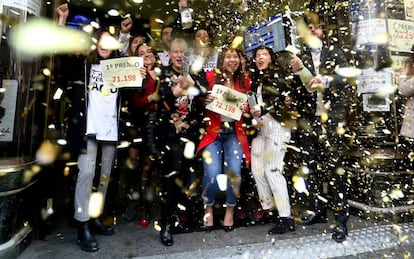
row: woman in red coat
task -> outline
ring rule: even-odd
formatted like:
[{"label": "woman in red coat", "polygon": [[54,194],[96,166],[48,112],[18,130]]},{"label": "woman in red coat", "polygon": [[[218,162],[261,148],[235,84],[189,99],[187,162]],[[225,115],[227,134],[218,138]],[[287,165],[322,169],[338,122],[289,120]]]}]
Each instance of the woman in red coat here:
[{"label": "woman in red coat", "polygon": [[[247,165],[250,163],[250,159],[249,146],[243,114],[240,119],[235,119],[206,109],[205,117],[206,131],[198,147],[197,152],[202,152],[202,156],[204,172],[203,179],[203,197],[205,209],[204,225],[208,231],[213,227],[213,206],[215,202],[215,196],[219,189],[217,178],[218,175],[223,174],[227,175],[226,205],[226,211],[223,223],[223,226],[226,231],[232,230],[234,222],[233,218],[235,206],[238,198],[241,179],[241,168],[244,159]],[[222,52],[219,61],[218,68],[221,72],[210,71],[206,73],[206,77],[209,84],[209,90],[212,90],[215,84],[230,88],[242,93],[247,93],[250,89],[250,79],[244,76],[241,70],[241,61],[242,53],[238,50],[229,48],[225,48]],[[241,110],[242,114],[246,112],[248,107],[247,102],[237,102],[238,108]],[[217,95],[210,93],[207,97],[207,104],[212,103]]]}]

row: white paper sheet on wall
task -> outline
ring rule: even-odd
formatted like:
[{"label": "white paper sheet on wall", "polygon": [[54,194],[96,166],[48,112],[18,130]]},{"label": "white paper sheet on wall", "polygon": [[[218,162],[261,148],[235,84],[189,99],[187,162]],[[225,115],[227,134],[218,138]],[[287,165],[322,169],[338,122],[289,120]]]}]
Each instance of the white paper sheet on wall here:
[{"label": "white paper sheet on wall", "polygon": [[17,94],[18,84],[17,80],[3,80],[3,82],[2,93],[3,97],[0,100],[0,109],[4,110],[4,116],[0,120],[0,142],[9,142],[13,140],[13,138],[15,119],[16,106]]}]

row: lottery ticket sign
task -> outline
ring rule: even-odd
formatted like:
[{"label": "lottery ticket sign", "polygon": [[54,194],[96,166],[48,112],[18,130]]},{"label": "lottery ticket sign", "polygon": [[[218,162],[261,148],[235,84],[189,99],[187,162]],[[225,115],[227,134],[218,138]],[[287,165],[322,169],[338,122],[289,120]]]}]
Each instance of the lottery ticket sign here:
[{"label": "lottery ticket sign", "polygon": [[239,108],[243,103],[247,101],[247,95],[225,86],[217,84],[215,84],[210,94],[216,98],[206,106],[206,109],[217,113],[226,116],[235,120],[240,120],[242,113],[241,109]]},{"label": "lottery ticket sign", "polygon": [[103,60],[100,61],[103,71],[104,77],[104,81],[106,86],[118,88],[121,87],[142,87],[142,79],[139,68],[143,66],[143,57],[122,57],[124,58],[119,58]]},{"label": "lottery ticket sign", "polygon": [[388,30],[390,38],[393,44],[390,43],[389,50],[393,51],[404,52],[410,52],[413,44],[414,36],[414,21],[408,21],[392,19],[388,19]]},{"label": "lottery ticket sign", "polygon": [[286,39],[284,27],[283,22],[283,18],[281,14],[273,16],[261,23],[254,25],[250,26],[245,30],[244,35],[244,42],[246,55],[250,56],[256,48],[263,45],[272,48],[273,52],[283,51],[286,47]]}]

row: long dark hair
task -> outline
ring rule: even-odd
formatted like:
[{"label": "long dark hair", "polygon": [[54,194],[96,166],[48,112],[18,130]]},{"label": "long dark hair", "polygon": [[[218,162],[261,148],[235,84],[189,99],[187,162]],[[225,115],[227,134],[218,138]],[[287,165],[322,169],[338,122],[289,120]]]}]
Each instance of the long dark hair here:
[{"label": "long dark hair", "polygon": [[133,56],[139,56],[139,48],[144,45],[146,45],[150,47],[152,53],[153,53],[155,60],[154,67],[158,65],[156,64],[160,64],[160,60],[158,55],[154,48],[149,44],[145,42],[144,42],[140,44],[139,44],[136,49],[134,53],[133,52]]},{"label": "long dark hair", "polygon": [[[134,35],[130,37],[128,45],[127,55],[130,56],[135,55],[131,49],[131,46],[135,38],[139,37],[143,38],[143,43],[147,43],[147,37],[143,34],[134,34]],[[143,44],[138,44],[141,45]],[[138,49],[138,46],[137,47]]]},{"label": "long dark hair", "polygon": [[[96,49],[89,53],[89,54],[86,59],[86,63],[89,64],[99,64],[101,59],[103,58],[98,55],[97,49]],[[101,39],[102,35],[106,32],[110,33],[108,29],[104,28],[102,28],[95,31],[92,37],[96,40],[96,45]],[[108,58],[109,59],[110,58],[114,58],[119,57],[119,50],[113,50]]]},{"label": "long dark hair", "polygon": [[[276,82],[275,78],[279,76],[281,71],[281,67],[279,63],[278,64],[277,56],[272,49],[272,48],[265,46],[259,46],[253,51],[252,56],[252,61],[250,65],[250,70],[252,78],[253,88],[256,88],[259,84],[272,85]],[[267,50],[271,58],[271,61],[268,68],[263,71],[261,71],[257,69],[255,59],[256,59],[256,55],[259,50]]]},{"label": "long dark hair", "polygon": [[211,28],[205,25],[199,25],[194,31],[193,36],[193,40],[195,40],[195,37],[198,31],[203,30],[207,32],[209,40],[208,44],[210,47],[214,47],[214,36],[212,32]]},{"label": "long dark hair", "polygon": [[250,70],[253,71],[253,75],[263,74],[263,72],[261,72],[257,69],[255,60],[256,58],[257,52],[260,50],[267,50],[271,58],[271,61],[268,68],[265,70],[274,70],[276,66],[277,58],[276,60],[276,55],[272,49],[273,48],[268,47],[263,45],[264,46],[260,46],[255,49],[254,50],[252,54],[252,60]]},{"label": "long dark hair", "polygon": [[234,48],[228,47],[224,47],[221,52],[219,56],[217,67],[221,72],[220,73],[216,73],[215,79],[215,83],[221,84],[225,81],[224,75],[225,73],[223,65],[224,65],[224,59],[227,51],[235,51],[237,54],[240,60],[240,64],[237,70],[232,74],[233,80],[235,82],[239,82],[241,89],[245,91],[246,90],[246,86],[244,82],[244,76],[242,72],[241,58],[242,59],[243,58],[243,54],[241,50]]}]

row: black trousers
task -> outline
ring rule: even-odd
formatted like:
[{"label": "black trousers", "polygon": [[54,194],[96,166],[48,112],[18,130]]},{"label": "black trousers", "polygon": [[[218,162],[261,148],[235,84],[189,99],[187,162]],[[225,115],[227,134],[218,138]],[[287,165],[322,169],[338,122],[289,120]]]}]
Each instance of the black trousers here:
[{"label": "black trousers", "polygon": [[347,175],[344,169],[344,162],[342,152],[345,139],[344,134],[338,134],[338,123],[331,121],[323,125],[318,118],[308,129],[299,129],[297,133],[297,144],[301,151],[301,158],[302,164],[309,168],[309,175],[307,181],[307,187],[310,194],[310,202],[316,213],[326,213],[327,208],[333,209],[335,215],[341,218],[347,217],[349,213],[349,207],[347,199],[349,188],[347,184]]},{"label": "black trousers", "polygon": [[183,174],[183,163],[184,159],[183,152],[183,147],[177,138],[177,141],[169,142],[160,148],[162,156],[159,159],[158,163],[160,170],[159,169],[161,180],[162,197],[161,218],[162,224],[168,223],[173,215],[177,210],[178,203],[181,203],[188,210],[192,209],[189,199],[185,193],[185,178]]}]

